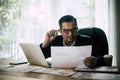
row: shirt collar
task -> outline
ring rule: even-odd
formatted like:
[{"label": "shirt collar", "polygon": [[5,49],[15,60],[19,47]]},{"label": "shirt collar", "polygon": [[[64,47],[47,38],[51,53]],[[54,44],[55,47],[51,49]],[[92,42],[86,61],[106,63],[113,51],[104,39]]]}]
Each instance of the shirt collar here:
[{"label": "shirt collar", "polygon": [[[74,40],[74,42],[69,46],[75,46],[75,42],[77,40]],[[65,43],[64,39],[63,42],[63,46],[67,46]]]}]

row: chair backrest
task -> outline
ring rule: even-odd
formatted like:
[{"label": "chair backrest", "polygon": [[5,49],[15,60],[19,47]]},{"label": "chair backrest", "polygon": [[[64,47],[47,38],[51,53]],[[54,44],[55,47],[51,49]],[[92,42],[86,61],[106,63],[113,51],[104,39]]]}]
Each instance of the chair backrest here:
[{"label": "chair backrest", "polygon": [[[105,48],[103,52],[100,53],[103,54],[103,57],[104,55],[108,55],[108,41],[107,41],[107,38],[105,32],[101,29],[96,27],[90,27],[90,28],[82,28],[78,30],[78,33],[82,35],[86,35],[86,36],[89,36],[92,37],[92,40],[94,44],[100,45],[98,45],[102,47],[102,46]],[[111,64],[109,64],[110,67],[112,63],[112,61]],[[105,61],[106,61],[106,60]],[[105,62],[106,63],[106,62]],[[108,65],[108,64],[107,65]]]},{"label": "chair backrest", "polygon": [[98,45],[103,46],[103,44],[106,50],[107,51],[103,51],[107,53],[105,54],[108,54],[108,43],[107,38],[105,33],[102,29],[95,27],[91,27],[89,28],[83,28],[78,30],[78,33],[84,35],[91,36],[93,40],[94,44],[100,44]]}]

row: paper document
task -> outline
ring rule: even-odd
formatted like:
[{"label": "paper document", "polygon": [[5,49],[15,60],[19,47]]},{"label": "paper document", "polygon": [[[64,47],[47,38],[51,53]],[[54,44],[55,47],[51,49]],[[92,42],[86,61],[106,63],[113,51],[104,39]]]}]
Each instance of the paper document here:
[{"label": "paper document", "polygon": [[0,73],[0,80],[42,80],[44,79],[39,79],[26,77],[21,77],[15,76],[5,75],[1,75]]},{"label": "paper document", "polygon": [[35,70],[29,71],[31,72],[40,73],[44,73],[57,75],[68,76],[70,76],[76,73],[74,70],[68,69],[58,69],[48,68],[42,67],[40,68]]},{"label": "paper document", "polygon": [[0,64],[0,70],[5,69],[11,67],[13,67],[13,65],[12,65]]},{"label": "paper document", "polygon": [[107,66],[103,66],[95,68],[85,68],[87,67],[82,68],[79,66],[78,65],[75,69],[75,71],[79,71],[90,72],[97,72],[110,73],[118,73],[118,69],[115,67],[108,66],[107,68]]},{"label": "paper document", "polygon": [[92,46],[90,45],[86,46],[79,46],[65,47],[66,46],[62,47],[59,46],[55,47],[57,46],[53,47],[52,45],[51,49],[52,63],[52,67],[55,68],[74,68],[78,66],[78,65],[81,66],[85,66],[83,62],[83,58],[84,60],[86,56],[87,57],[91,56]]},{"label": "paper document", "polygon": [[18,65],[16,66],[4,69],[1,70],[7,71],[18,72],[27,72],[40,68],[39,66],[34,66],[22,65]]}]

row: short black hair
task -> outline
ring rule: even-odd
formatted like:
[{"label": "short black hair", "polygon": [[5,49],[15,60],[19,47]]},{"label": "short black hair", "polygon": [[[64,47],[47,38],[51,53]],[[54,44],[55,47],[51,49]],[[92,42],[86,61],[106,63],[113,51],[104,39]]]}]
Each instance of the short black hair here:
[{"label": "short black hair", "polygon": [[59,25],[61,30],[62,26],[62,23],[65,22],[73,22],[75,27],[77,27],[77,23],[76,18],[75,18],[71,15],[66,15],[64,16],[59,19]]}]

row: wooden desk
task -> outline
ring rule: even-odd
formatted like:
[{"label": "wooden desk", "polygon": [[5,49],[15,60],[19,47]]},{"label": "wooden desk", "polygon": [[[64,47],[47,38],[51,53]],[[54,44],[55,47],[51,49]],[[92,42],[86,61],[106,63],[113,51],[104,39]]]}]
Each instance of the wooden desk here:
[{"label": "wooden desk", "polygon": [[61,76],[56,75],[46,74],[38,73],[40,74],[36,73],[32,73],[24,72],[26,73],[16,72],[12,72],[0,71],[0,80],[19,80],[17,79],[22,80],[35,80],[33,79],[38,80],[38,79],[41,80],[78,80],[76,79],[71,77]]},{"label": "wooden desk", "polygon": [[[98,80],[102,79],[106,80],[106,79],[110,80],[108,79],[116,80],[120,80],[120,74],[110,73],[106,73],[92,72],[76,72],[73,74],[69,76],[65,76],[53,74],[43,73],[39,72],[35,73],[37,72],[28,71],[30,72],[18,72],[10,71],[12,72],[8,71],[2,71],[1,69],[0,74],[0,80],[84,80],[82,79],[87,80],[100,79]],[[26,63],[25,65],[27,65]]]},{"label": "wooden desk", "polygon": [[87,80],[91,80],[95,79],[104,80],[102,79],[106,80],[110,80],[108,79],[113,80],[120,80],[120,74],[113,74],[109,73],[111,74],[107,73],[98,73],[84,72],[78,72],[75,74],[69,77],[57,75],[47,74],[40,73],[36,73],[24,72],[25,73],[19,72],[12,72],[0,71],[0,80],[84,80],[82,79]]}]

